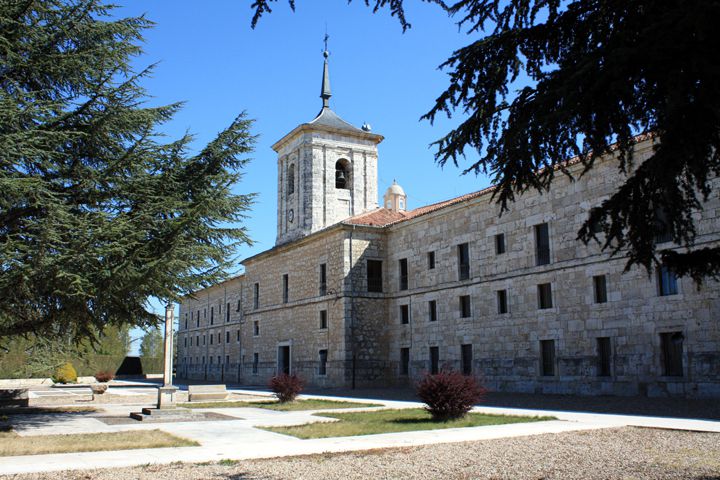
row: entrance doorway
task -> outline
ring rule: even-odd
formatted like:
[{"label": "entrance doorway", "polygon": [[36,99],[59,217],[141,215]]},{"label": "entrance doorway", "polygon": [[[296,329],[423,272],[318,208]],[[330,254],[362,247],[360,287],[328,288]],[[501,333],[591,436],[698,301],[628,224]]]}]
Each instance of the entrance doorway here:
[{"label": "entrance doorway", "polygon": [[277,368],[278,374],[290,374],[290,345],[283,345],[278,347],[278,351],[277,362],[278,360]]}]

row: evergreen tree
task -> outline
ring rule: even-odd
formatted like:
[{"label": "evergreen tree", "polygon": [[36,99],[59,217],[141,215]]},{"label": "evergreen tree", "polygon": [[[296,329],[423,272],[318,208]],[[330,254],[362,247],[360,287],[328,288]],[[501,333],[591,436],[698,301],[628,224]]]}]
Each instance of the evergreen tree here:
[{"label": "evergreen tree", "polygon": [[163,358],[164,352],[164,334],[160,328],[153,328],[146,330],[140,345],[140,357],[150,357]]},{"label": "evergreen tree", "polygon": [[[476,39],[454,53],[440,66],[449,72],[449,86],[423,118],[432,122],[438,114],[463,113],[464,121],[436,142],[436,160],[442,165],[461,162],[467,151],[479,154],[479,161],[465,167],[465,172],[488,173],[498,187],[493,196],[504,211],[517,195],[531,189],[548,190],[556,173],[568,174],[561,162],[578,155],[587,173],[599,156],[613,152],[619,156],[618,169],[623,182],[613,195],[592,209],[577,236],[586,243],[596,239],[608,251],[627,255],[627,268],[640,264],[649,271],[663,261],[681,275],[690,275],[700,282],[704,276],[720,277],[720,247],[696,245],[696,214],[714,192],[710,182],[720,174],[720,39],[720,2],[713,0],[460,0],[449,5],[441,0],[425,0],[439,5]],[[363,0],[376,11],[387,7],[405,29],[409,28],[401,0]],[[641,162],[633,157],[633,146],[639,133],[651,133],[655,142],[652,156]],[[656,237],[668,233],[679,248],[657,250]],[[275,0],[255,0],[253,25]],[[515,82],[524,75],[529,84],[516,90]],[[598,236],[590,226],[599,226],[603,233]]]},{"label": "evergreen tree", "polygon": [[112,8],[96,0],[0,0],[0,337],[30,333],[88,338],[110,325],[150,325],[162,320],[147,308],[149,297],[178,302],[182,295],[222,280],[238,244],[250,241],[241,223],[254,197],[232,193],[254,144],[250,121],[242,113],[210,143],[193,154],[190,134],[171,142],[158,133],[158,126],[170,120],[181,104],[151,107],[141,83],[151,70],[133,71],[129,62],[141,53],[142,32],[153,24],[143,17],[111,19]]}]

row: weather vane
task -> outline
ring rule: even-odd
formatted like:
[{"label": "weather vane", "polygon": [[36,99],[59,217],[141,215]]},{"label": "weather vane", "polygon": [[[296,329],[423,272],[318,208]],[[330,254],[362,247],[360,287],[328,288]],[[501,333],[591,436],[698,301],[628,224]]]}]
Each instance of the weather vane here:
[{"label": "weather vane", "polygon": [[327,25],[326,23],[325,27],[324,46],[324,55],[327,59],[328,54],[329,56],[328,45],[328,41],[330,37],[329,36],[327,32]]}]

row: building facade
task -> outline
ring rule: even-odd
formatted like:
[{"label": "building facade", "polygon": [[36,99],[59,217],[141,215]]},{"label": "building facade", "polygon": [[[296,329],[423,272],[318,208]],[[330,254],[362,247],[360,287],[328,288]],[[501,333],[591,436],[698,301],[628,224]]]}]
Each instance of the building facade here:
[{"label": "building facade", "polygon": [[[501,217],[488,189],[409,211],[405,191],[395,183],[386,190],[381,208],[377,206],[377,146],[384,137],[345,123],[329,107],[330,90],[326,56],[323,75],[322,109],[315,119],[294,129],[273,146],[278,155],[278,195],[277,240],[275,247],[243,261],[244,274],[190,296],[181,304],[178,340],[178,373],[187,378],[263,385],[276,372],[295,372],[315,386],[391,385],[412,382],[424,373],[450,367],[479,377],[490,390],[583,394],[720,396],[720,284],[710,279],[700,286],[661,267],[650,275],[638,267],[624,273],[625,259],[601,252],[598,244],[584,244],[575,237],[590,208],[609,196],[624,180],[612,155],[597,162],[591,172],[574,180],[557,176],[549,193],[530,191],[519,197]],[[714,195],[697,215],[697,246],[720,243],[720,201]],[[644,138],[634,145],[638,163],[652,154],[652,138]],[[568,162],[569,171],[577,174],[583,166]]]}]

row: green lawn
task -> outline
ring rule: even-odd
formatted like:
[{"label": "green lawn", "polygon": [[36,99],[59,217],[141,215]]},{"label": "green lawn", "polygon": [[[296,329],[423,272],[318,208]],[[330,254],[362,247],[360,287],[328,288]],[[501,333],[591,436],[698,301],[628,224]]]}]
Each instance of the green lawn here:
[{"label": "green lawn", "polygon": [[285,427],[267,427],[266,430],[289,435],[305,439],[364,435],[384,433],[480,426],[496,425],[552,420],[556,417],[537,417],[494,415],[475,413],[470,413],[463,419],[445,422],[434,422],[425,410],[419,409],[385,410],[366,412],[336,413],[318,413],[317,416],[337,418],[339,422],[317,423]]},{"label": "green lawn", "polygon": [[188,408],[260,408],[281,411],[319,410],[370,407],[379,407],[383,405],[366,403],[311,399],[304,399],[286,403],[281,403],[272,400],[264,401],[235,401],[213,402],[202,402],[183,403],[182,406]]}]

